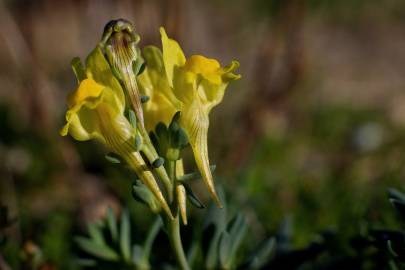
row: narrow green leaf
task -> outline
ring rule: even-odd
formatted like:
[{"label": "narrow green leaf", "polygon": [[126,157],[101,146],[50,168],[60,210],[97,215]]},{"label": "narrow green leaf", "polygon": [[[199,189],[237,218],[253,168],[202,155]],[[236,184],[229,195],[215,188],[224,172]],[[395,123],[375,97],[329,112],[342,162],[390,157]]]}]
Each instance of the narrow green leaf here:
[{"label": "narrow green leaf", "polygon": [[229,267],[235,264],[235,260],[237,252],[247,231],[247,224],[245,219],[243,215],[242,214],[238,214],[228,225],[229,229],[230,246],[229,248],[227,260],[223,262],[225,266]]},{"label": "narrow green leaf", "polygon": [[229,232],[231,236],[232,239],[236,239],[237,237],[241,237],[246,230],[247,228],[247,223],[245,217],[242,215],[244,214],[239,213],[233,220],[233,222],[231,222],[229,228]]},{"label": "narrow green leaf", "polygon": [[149,189],[147,189],[138,179],[132,186],[132,195],[135,200],[141,203],[148,205],[148,204],[150,200],[150,196],[152,195]]},{"label": "narrow green leaf", "polygon": [[394,258],[398,257],[398,253],[393,249],[392,242],[393,241],[389,240],[387,242],[387,248],[390,253]]},{"label": "narrow green leaf", "polygon": [[98,224],[94,223],[88,225],[88,231],[90,236],[93,241],[94,242],[101,245],[104,245],[105,243],[104,237],[101,229],[103,229]]},{"label": "narrow green leaf", "polygon": [[122,162],[121,161],[120,159],[116,154],[112,153],[109,153],[105,155],[106,160],[114,164],[118,164]]},{"label": "narrow green leaf", "polygon": [[388,194],[389,198],[394,199],[396,199],[400,201],[405,202],[405,194],[393,188],[389,188],[388,190]]},{"label": "narrow green leaf", "polygon": [[130,262],[131,258],[131,237],[130,226],[129,213],[125,209],[122,213],[121,217],[120,236],[120,245],[121,253],[123,257],[126,262]]},{"label": "narrow green leaf", "polygon": [[210,240],[207,251],[206,250],[205,267],[207,269],[217,269],[218,259],[218,251],[219,243],[221,235],[221,231],[213,225],[206,228],[215,228],[214,234]]},{"label": "narrow green leaf", "polygon": [[389,260],[389,262],[388,263],[390,268],[388,269],[393,270],[399,270],[399,269],[394,260]]},{"label": "narrow green leaf", "polygon": [[228,232],[224,231],[221,235],[219,243],[219,262],[221,266],[222,269],[229,269],[229,266],[231,247],[232,244],[231,237]]},{"label": "narrow green leaf", "polygon": [[161,228],[163,224],[161,219],[159,216],[154,222],[148,233],[147,237],[143,246],[144,256],[146,260],[149,260],[149,258],[151,251],[153,243]]},{"label": "narrow green leaf", "polygon": [[[227,209],[225,204],[223,209],[219,209],[217,206],[212,203],[208,209],[208,212],[204,220],[204,226],[203,224],[204,232],[204,237],[208,237],[209,243],[206,252],[206,256],[205,265],[207,269],[217,269],[218,255],[219,242],[222,234],[226,229]],[[222,188],[219,186],[217,189],[218,194],[222,202],[226,202],[224,193]],[[211,238],[208,234],[213,229],[214,227],[214,232]]]},{"label": "narrow green leaf", "polygon": [[160,207],[153,194],[148,188],[139,181],[136,182],[138,183],[133,184],[132,189],[132,195],[135,200],[146,205],[147,206],[155,213],[159,211]]},{"label": "narrow green leaf", "polygon": [[117,261],[119,260],[119,256],[114,250],[109,247],[105,245],[100,245],[94,242],[87,238],[81,237],[76,237],[75,240],[76,242],[82,250],[96,257],[109,261]]},{"label": "narrow green leaf", "polygon": [[193,241],[190,248],[189,249],[187,253],[187,260],[190,266],[193,267],[193,266],[196,261],[197,257],[199,254],[199,245],[198,241]]},{"label": "narrow green leaf", "polygon": [[117,223],[115,217],[114,213],[111,207],[108,207],[107,214],[107,222],[110,233],[112,238],[114,242],[117,241],[118,235]]},{"label": "narrow green leaf", "polygon": [[278,231],[277,236],[278,241],[277,243],[278,249],[283,250],[281,251],[286,251],[290,250],[291,246],[291,241],[293,229],[293,224],[292,217],[290,216],[286,216],[282,222]]},{"label": "narrow green leaf", "polygon": [[138,268],[139,269],[150,269],[150,262],[149,264],[150,258],[150,252],[151,254],[152,245],[156,237],[162,226],[162,222],[160,218],[158,217],[153,224],[151,228],[148,233],[147,237],[143,246],[135,245],[133,246],[132,259],[134,263]]},{"label": "narrow green leaf", "polygon": [[[183,183],[187,181],[197,180],[202,178],[200,172],[194,172],[192,173],[186,174],[180,177],[179,177],[178,181],[181,181]],[[210,165],[210,168],[211,172],[214,172],[216,168],[216,165]]]},{"label": "narrow green leaf", "polygon": [[185,188],[187,196],[187,197],[192,205],[193,204],[196,207],[200,209],[206,208],[205,207],[205,206],[194,193],[191,188],[187,183],[183,182],[182,183],[182,184]]},{"label": "narrow green leaf", "polygon": [[136,244],[136,245],[133,246],[132,251],[132,260],[135,265],[139,265],[143,259],[143,254],[144,254],[143,250],[141,246]]}]

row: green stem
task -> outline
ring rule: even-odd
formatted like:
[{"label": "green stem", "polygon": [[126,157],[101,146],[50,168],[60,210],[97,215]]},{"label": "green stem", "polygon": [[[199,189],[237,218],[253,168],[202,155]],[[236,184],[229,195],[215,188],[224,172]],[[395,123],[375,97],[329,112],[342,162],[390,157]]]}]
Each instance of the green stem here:
[{"label": "green stem", "polygon": [[[175,214],[175,219],[166,219],[166,229],[169,239],[170,243],[175,254],[176,259],[179,265],[182,270],[189,270],[191,269],[186,258],[184,250],[181,239],[180,230],[180,224],[179,211],[177,205],[177,203],[174,199],[174,207],[176,215]],[[169,161],[166,167],[169,176],[173,183],[177,182],[176,181],[176,161]],[[175,185],[173,185],[172,193],[174,198],[176,198],[176,193]]]},{"label": "green stem", "polygon": [[182,270],[189,270],[191,269],[186,258],[186,257],[181,240],[180,231],[180,222],[178,214],[174,220],[168,220],[167,225],[167,231],[170,243],[175,254],[176,259],[179,265]]},{"label": "green stem", "polygon": [[176,161],[171,161],[171,160],[167,162],[167,166],[166,167],[167,173],[173,184],[172,190],[173,196],[175,192],[175,191],[174,187],[177,180],[176,175]]},{"label": "green stem", "polygon": [[[143,139],[143,144],[142,151],[145,155],[149,161],[151,163],[159,157],[154,147],[153,146],[148,134],[145,129],[145,128],[138,125],[140,131]],[[172,194],[173,187],[172,182],[163,166],[160,167],[153,170],[158,174],[159,178],[163,183],[167,192],[169,201],[170,203],[173,199]]]}]

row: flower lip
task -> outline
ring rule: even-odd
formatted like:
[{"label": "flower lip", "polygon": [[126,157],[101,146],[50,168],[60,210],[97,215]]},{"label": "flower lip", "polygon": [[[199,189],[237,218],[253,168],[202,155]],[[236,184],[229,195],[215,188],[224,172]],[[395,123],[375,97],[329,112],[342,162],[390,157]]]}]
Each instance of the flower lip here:
[{"label": "flower lip", "polygon": [[189,71],[197,75],[201,75],[204,78],[213,83],[218,85],[222,83],[222,82],[221,78],[222,74],[220,65],[218,61],[214,59],[207,58],[203,56],[199,55],[194,55],[192,56],[186,60],[185,67],[184,65],[185,70]]},{"label": "flower lip", "polygon": [[186,60],[186,64],[185,65],[186,69],[191,71],[195,73],[205,74],[217,72],[220,68],[220,66],[217,60],[208,58],[200,55],[192,55],[191,57]]},{"label": "flower lip", "polygon": [[78,89],[69,95],[67,101],[69,108],[71,108],[79,105],[83,103],[87,100],[96,99],[100,96],[103,90],[104,86],[101,85],[97,83],[92,79],[86,79],[81,82],[81,83]]}]

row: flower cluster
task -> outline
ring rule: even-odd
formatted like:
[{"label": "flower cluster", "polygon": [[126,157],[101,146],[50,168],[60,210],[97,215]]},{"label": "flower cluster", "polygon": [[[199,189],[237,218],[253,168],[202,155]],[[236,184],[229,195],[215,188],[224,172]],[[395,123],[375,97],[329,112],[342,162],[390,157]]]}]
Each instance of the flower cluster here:
[{"label": "flower cluster", "polygon": [[[157,130],[159,125],[171,126],[170,130],[186,136],[193,151],[197,166],[210,193],[217,204],[221,205],[215,190],[208,157],[207,136],[209,124],[209,114],[212,108],[221,102],[226,88],[229,82],[241,78],[232,72],[240,65],[235,60],[225,67],[221,67],[217,60],[198,55],[186,58],[178,43],[167,36],[165,30],[161,28],[162,49],[152,46],[147,46],[141,51],[138,46],[139,36],[135,33],[131,24],[123,19],[109,22],[105,28],[102,40],[88,56],[83,66],[78,58],[73,60],[72,65],[79,83],[78,88],[68,96],[68,110],[66,114],[66,124],[61,131],[62,136],[69,134],[77,140],[84,141],[96,139],[128,163],[142,182],[152,194],[157,203],[169,216],[173,216],[171,207],[172,197],[177,195],[177,205],[184,205],[184,187],[172,181],[165,166],[161,166],[164,159],[171,159],[172,155],[161,154],[149,136],[150,132]],[[166,188],[166,192],[162,191],[157,183],[159,179]],[[182,164],[178,164],[182,168],[173,170],[183,173]],[[180,159],[180,155],[175,155],[174,159]]]}]

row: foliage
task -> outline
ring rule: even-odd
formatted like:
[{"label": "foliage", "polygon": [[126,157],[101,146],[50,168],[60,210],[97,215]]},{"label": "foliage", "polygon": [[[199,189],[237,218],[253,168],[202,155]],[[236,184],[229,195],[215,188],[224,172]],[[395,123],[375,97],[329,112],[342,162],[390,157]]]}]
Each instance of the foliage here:
[{"label": "foliage", "polygon": [[[402,229],[378,228],[371,224],[364,224],[356,230],[357,232],[347,237],[342,232],[330,230],[319,233],[314,239],[301,248],[293,248],[294,230],[290,220],[286,219],[275,235],[262,241],[256,247],[246,248],[253,245],[247,236],[252,232],[243,214],[229,215],[229,209],[220,210],[212,204],[202,219],[202,226],[194,226],[193,240],[188,252],[188,260],[193,269],[343,269],[405,269],[405,235]],[[111,261],[119,263],[121,270],[127,265],[122,247],[130,248],[129,243],[121,244],[117,243],[107,250],[100,231],[101,228],[108,228],[109,239],[119,238],[123,241],[123,237],[118,237],[117,228],[112,212],[110,211],[103,224],[94,224],[89,226],[91,241],[84,238],[77,238],[79,246],[87,253],[93,255],[93,260],[82,260],[81,264],[93,267],[97,264],[97,269],[103,269],[99,262]],[[161,222],[157,220],[147,236],[143,246],[133,245],[133,257],[130,263],[136,265],[135,269],[159,269],[164,266],[168,269],[172,269],[166,257],[154,258],[155,265],[151,267],[148,263],[149,256],[154,257],[153,247],[151,245],[159,230]],[[405,194],[394,189],[388,189],[389,200],[396,209],[401,220],[405,220]],[[128,215],[123,213],[124,224],[128,223]],[[125,233],[129,234],[129,231],[125,229]],[[221,191],[222,201],[224,195]],[[106,266],[112,267],[111,263]],[[125,224],[124,228],[130,226]],[[129,235],[125,239],[130,239]],[[121,234],[123,229],[121,225]]]}]

